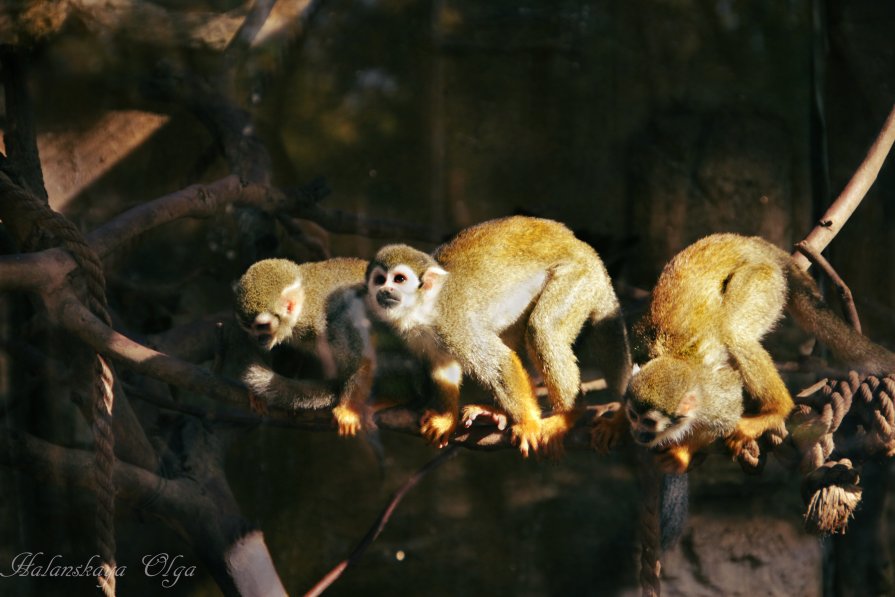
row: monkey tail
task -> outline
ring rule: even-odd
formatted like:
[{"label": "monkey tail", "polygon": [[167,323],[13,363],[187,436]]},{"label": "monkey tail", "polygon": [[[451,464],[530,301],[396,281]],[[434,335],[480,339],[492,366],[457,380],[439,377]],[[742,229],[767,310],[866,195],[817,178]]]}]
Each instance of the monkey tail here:
[{"label": "monkey tail", "polygon": [[660,544],[662,551],[667,551],[676,545],[683,533],[688,517],[689,478],[687,473],[681,474],[665,474],[661,476],[660,484]]},{"label": "monkey tail", "polygon": [[585,330],[586,351],[594,356],[596,365],[604,372],[608,389],[619,399],[623,397],[631,377],[632,365],[630,346],[624,318],[620,308],[616,307],[613,312],[608,315],[604,311],[596,310],[591,313],[589,319],[589,329]]},{"label": "monkey tail", "polygon": [[784,267],[789,285],[789,295],[787,307],[799,325],[814,335],[831,350],[837,359],[849,366],[866,373],[881,374],[895,372],[895,354],[874,343],[851,327],[831,310],[821,296],[818,287],[810,276],[802,270],[787,256]]}]

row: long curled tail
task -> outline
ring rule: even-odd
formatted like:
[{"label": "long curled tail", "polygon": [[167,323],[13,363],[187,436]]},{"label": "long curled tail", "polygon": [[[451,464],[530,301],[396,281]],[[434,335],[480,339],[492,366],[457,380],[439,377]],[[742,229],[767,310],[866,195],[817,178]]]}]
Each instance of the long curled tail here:
[{"label": "long curled tail", "polygon": [[834,313],[822,298],[818,289],[812,278],[787,257],[784,267],[789,285],[789,296],[787,308],[800,326],[814,335],[831,350],[838,360],[851,367],[863,372],[875,374],[895,372],[895,354],[874,343],[854,329]]}]

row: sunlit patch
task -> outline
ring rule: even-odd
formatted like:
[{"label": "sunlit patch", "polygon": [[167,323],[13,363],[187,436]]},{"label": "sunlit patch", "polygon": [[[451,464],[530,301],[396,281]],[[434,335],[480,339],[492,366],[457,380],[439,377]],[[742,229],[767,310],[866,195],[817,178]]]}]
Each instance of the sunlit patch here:
[{"label": "sunlit patch", "polygon": [[459,386],[462,380],[462,369],[457,361],[452,363],[435,368],[432,374],[433,378],[437,381],[443,381],[455,386]]}]

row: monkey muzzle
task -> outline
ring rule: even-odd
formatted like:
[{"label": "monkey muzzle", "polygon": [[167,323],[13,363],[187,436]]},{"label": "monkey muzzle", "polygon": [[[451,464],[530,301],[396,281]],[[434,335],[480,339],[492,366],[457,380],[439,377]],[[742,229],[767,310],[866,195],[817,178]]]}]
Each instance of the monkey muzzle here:
[{"label": "monkey muzzle", "polygon": [[656,433],[644,431],[639,431],[641,432],[634,433],[634,438],[636,443],[643,445],[649,445],[656,437]]},{"label": "monkey muzzle", "polygon": [[274,336],[274,327],[270,322],[260,323],[257,322],[252,325],[251,332],[255,339],[259,347],[266,350],[270,350],[273,346]]},{"label": "monkey muzzle", "polygon": [[387,288],[381,288],[376,295],[376,300],[379,306],[386,309],[396,306],[401,302],[401,298],[398,292]]}]

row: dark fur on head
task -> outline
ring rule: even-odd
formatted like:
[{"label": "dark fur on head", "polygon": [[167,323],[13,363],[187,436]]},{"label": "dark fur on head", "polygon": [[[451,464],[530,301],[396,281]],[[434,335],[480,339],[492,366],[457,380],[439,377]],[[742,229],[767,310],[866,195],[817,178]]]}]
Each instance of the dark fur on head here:
[{"label": "dark fur on head", "polygon": [[400,264],[406,265],[410,267],[419,275],[426,271],[429,267],[438,265],[434,258],[424,252],[404,244],[392,244],[381,247],[368,266],[366,273],[367,278],[369,278],[370,273],[378,266],[388,270]]}]

